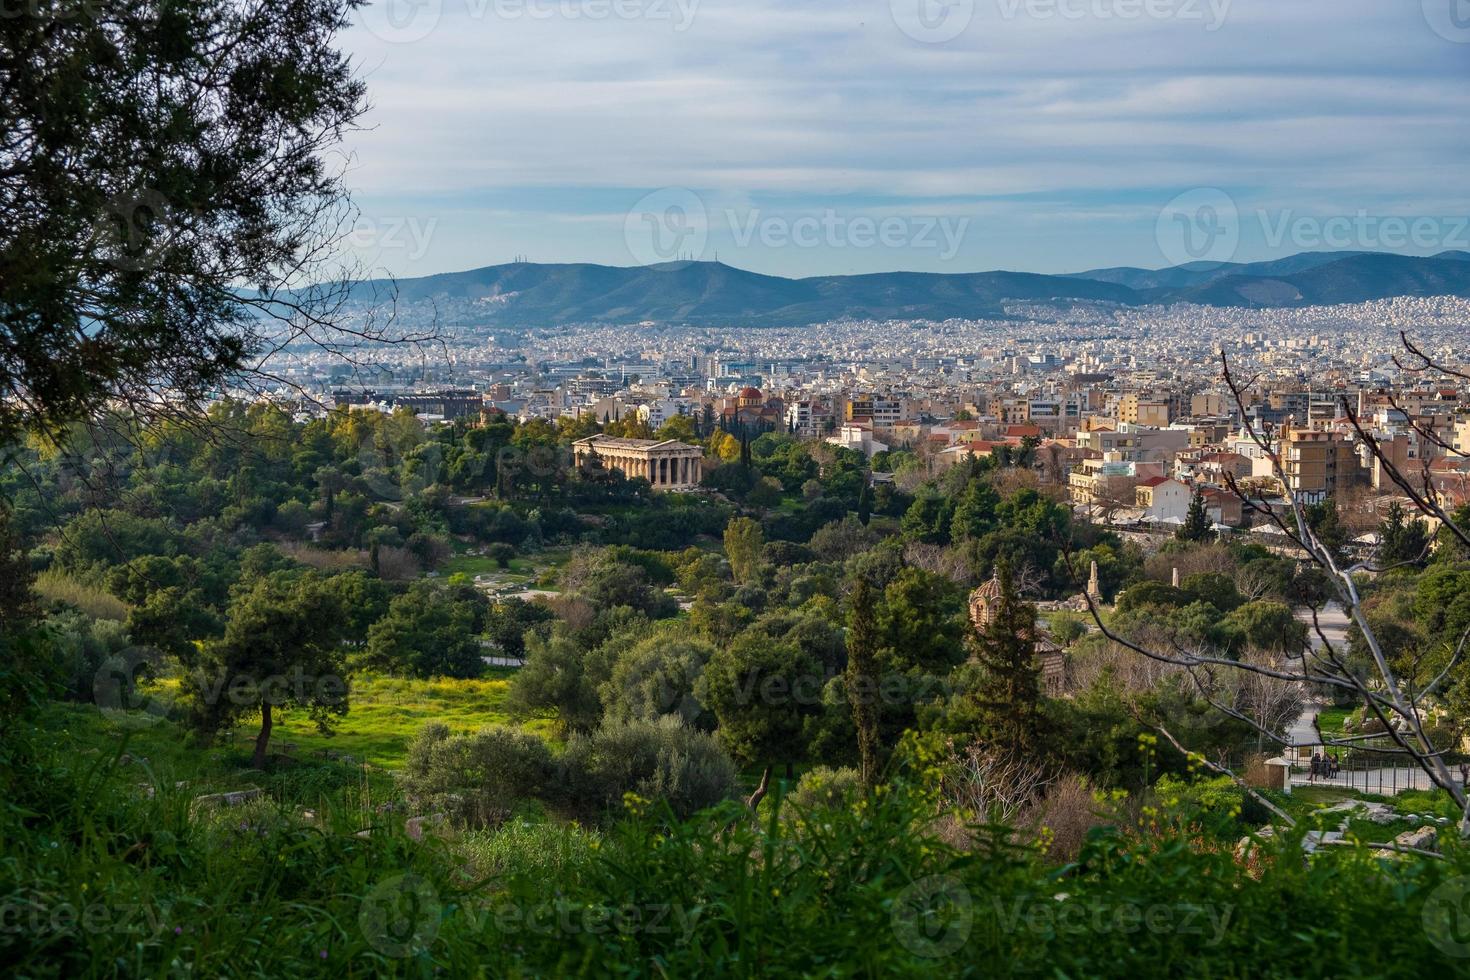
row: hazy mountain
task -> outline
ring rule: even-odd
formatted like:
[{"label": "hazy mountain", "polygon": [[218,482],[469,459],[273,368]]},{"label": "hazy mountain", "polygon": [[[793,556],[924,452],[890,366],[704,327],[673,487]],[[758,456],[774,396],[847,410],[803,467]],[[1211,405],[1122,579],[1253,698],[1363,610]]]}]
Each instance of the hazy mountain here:
[{"label": "hazy mountain", "polygon": [[[1138,302],[1137,293],[1127,287],[1067,277],[1005,272],[957,274],[897,273],[793,279],[762,275],[711,262],[692,262],[628,268],[588,265],[512,264],[396,282],[399,304],[434,303],[453,306],[462,317],[466,306],[483,322],[510,326],[583,322],[623,323],[649,321],[728,324],[803,324],[843,318],[979,318],[1002,315],[1001,302],[1008,299]],[[356,284],[355,296],[371,302],[392,295],[393,283],[374,281]]]},{"label": "hazy mountain", "polygon": [[1387,254],[1362,253],[1286,275],[1229,275],[1198,286],[1168,291],[1168,299],[1217,306],[1292,306],[1354,303],[1401,296],[1470,296],[1470,263],[1463,258],[1420,258]]},{"label": "hazy mountain", "polygon": [[1221,263],[1199,262],[1156,270],[1122,267],[1095,270],[1074,274],[1079,277],[1125,285],[1136,290],[1150,290],[1164,288],[1184,288],[1206,284],[1234,276],[1255,278],[1285,276],[1339,261],[1348,257],[1374,253],[1354,252],[1306,252],[1279,259],[1253,263]]},{"label": "hazy mountain", "polygon": [[1309,252],[1267,262],[1187,265],[1159,270],[1113,268],[1068,275],[1042,275],[1001,271],[952,274],[902,272],[790,279],[749,272],[716,262],[685,262],[646,267],[518,263],[399,281],[365,281],[352,286],[356,299],[379,303],[396,292],[399,305],[433,305],[457,322],[473,325],[528,326],[588,322],[633,323],[645,321],[720,325],[782,325],[815,323],[844,318],[897,319],[985,318],[1002,316],[1004,301],[1100,301],[1131,305],[1178,302],[1220,306],[1290,306],[1360,302],[1397,296],[1470,295],[1470,252],[1449,252],[1430,258],[1359,252]]}]

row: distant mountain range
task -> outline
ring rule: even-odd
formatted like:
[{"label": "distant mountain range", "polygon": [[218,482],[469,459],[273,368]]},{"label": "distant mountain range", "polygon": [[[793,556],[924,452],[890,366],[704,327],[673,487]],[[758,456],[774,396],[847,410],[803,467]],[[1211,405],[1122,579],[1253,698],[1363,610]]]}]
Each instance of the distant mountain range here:
[{"label": "distant mountain range", "polygon": [[1361,302],[1403,296],[1470,296],[1470,252],[1445,252],[1429,258],[1365,252],[1308,252],[1269,262],[1184,265],[1165,269],[1109,268],[1069,275],[1045,275],[1002,271],[948,274],[902,272],[792,279],[756,274],[716,262],[685,262],[643,267],[518,263],[398,281],[376,280],[353,283],[352,296],[363,303],[380,302],[396,294],[399,305],[435,304],[458,322],[489,326],[541,326],[598,322],[624,324],[648,321],[700,325],[804,325],[840,319],[978,319],[1002,317],[1004,301],[1097,302],[1137,305],[1183,302],[1222,307],[1288,307]]}]

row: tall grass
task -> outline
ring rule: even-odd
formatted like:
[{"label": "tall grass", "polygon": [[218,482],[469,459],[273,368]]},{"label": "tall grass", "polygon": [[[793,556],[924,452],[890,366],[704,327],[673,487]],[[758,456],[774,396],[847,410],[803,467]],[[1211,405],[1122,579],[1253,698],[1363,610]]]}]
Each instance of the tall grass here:
[{"label": "tall grass", "polygon": [[37,574],[34,586],[35,592],[46,600],[70,604],[95,619],[126,621],[130,606],[102,588],[91,585],[64,572],[56,569],[49,569]]},{"label": "tall grass", "polygon": [[[1462,938],[1451,929],[1470,869],[1470,856],[1447,835],[1444,860],[1380,859],[1368,848],[1328,848],[1305,862],[1297,833],[1262,842],[1249,869],[1227,848],[1197,848],[1183,835],[1091,834],[1074,861],[1058,867],[1001,828],[974,827],[970,850],[957,850],[932,836],[932,797],[895,785],[874,800],[784,818],[790,803],[770,806],[758,822],[738,802],[677,822],[656,804],[630,799],[627,817],[601,832],[563,826],[526,812],[493,833],[412,838],[403,832],[403,814],[356,800],[351,768],[305,762],[267,775],[239,771],[230,751],[191,749],[167,721],[145,728],[74,708],[17,724],[7,732],[10,790],[0,804],[0,964],[21,976],[627,976],[1415,976],[1451,974]],[[249,781],[266,791],[247,806],[208,810],[195,801],[199,794]]]}]

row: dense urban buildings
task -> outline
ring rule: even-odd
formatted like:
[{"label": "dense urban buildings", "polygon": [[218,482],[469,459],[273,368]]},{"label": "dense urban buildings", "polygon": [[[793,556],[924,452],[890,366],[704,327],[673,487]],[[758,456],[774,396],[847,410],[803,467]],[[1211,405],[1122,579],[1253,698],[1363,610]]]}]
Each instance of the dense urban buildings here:
[{"label": "dense urban buildings", "polygon": [[807,327],[722,329],[658,324],[561,326],[485,334],[468,323],[437,360],[389,347],[375,352],[349,376],[308,352],[294,352],[279,393],[309,415],[336,404],[372,411],[411,410],[427,424],[475,415],[639,423],[638,439],[588,438],[574,452],[668,490],[697,488],[702,474],[697,449],[680,440],[703,440],[718,429],[737,442],[776,430],[863,452],[879,476],[915,480],[977,456],[1025,450],[1038,480],[1069,499],[1078,512],[1113,524],[1178,525],[1195,493],[1205,496],[1212,520],[1222,528],[1251,524],[1252,509],[1240,506],[1242,493],[1267,501],[1289,489],[1304,500],[1387,497],[1393,483],[1383,467],[1420,475],[1425,487],[1448,507],[1468,499],[1463,454],[1470,445],[1470,400],[1464,384],[1423,386],[1400,333],[1437,364],[1465,366],[1470,300],[1445,297],[1292,309],[1007,304],[1008,320],[842,322]]}]

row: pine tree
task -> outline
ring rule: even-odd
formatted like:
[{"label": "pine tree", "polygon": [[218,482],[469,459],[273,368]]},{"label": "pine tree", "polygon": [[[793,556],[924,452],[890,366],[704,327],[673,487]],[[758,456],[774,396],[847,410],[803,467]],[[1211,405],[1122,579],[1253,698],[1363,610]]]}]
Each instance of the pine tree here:
[{"label": "pine tree", "polygon": [[19,535],[14,529],[10,508],[0,500],[0,630],[18,632],[36,620],[39,610],[32,588],[34,576]]},{"label": "pine tree", "polygon": [[1215,532],[1208,517],[1203,492],[1197,489],[1193,496],[1184,523],[1175,534],[1179,540],[1201,543],[1212,542],[1215,538]]},{"label": "pine tree", "polygon": [[996,566],[999,593],[990,622],[973,633],[974,658],[983,671],[972,696],[976,705],[978,735],[990,746],[1014,757],[1032,752],[1039,746],[1041,723],[1041,674],[1035,655],[1036,620],[1034,607],[1020,598],[1014,586],[1009,563],[1002,561]]},{"label": "pine tree", "polygon": [[876,659],[878,640],[873,589],[865,577],[859,575],[852,593],[847,640],[848,658],[844,679],[858,741],[863,787],[870,792],[877,783],[878,755],[878,692],[879,680]]},{"label": "pine tree", "polygon": [[1385,567],[1403,564],[1422,564],[1428,549],[1429,535],[1425,521],[1419,519],[1408,521],[1402,504],[1395,502],[1390,505],[1386,519],[1379,527],[1380,548],[1379,555],[1380,563]]}]

